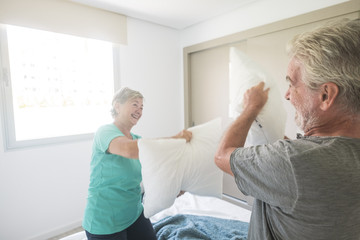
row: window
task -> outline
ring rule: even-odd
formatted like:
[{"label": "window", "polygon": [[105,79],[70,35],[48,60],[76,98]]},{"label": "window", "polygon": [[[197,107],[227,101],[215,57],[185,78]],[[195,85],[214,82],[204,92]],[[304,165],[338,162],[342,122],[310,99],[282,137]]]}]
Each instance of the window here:
[{"label": "window", "polygon": [[26,28],[7,25],[2,29],[1,40],[1,66],[2,76],[3,116],[7,149],[64,141],[87,138],[91,137],[93,132],[102,124],[111,121],[110,107],[115,85],[115,68],[118,64],[118,50],[109,42]]}]

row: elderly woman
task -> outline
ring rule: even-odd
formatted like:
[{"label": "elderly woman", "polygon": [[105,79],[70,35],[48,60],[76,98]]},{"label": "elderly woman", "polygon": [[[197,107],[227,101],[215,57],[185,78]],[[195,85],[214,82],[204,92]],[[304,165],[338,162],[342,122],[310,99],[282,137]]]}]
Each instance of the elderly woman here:
[{"label": "elderly woman", "polygon": [[[142,115],[143,107],[143,96],[140,92],[132,90],[128,88],[122,88],[114,95],[112,113],[115,122],[100,127],[96,133],[94,139],[92,153],[90,182],[88,192],[87,204],[83,221],[83,226],[89,239],[156,239],[155,233],[150,221],[144,217],[143,212],[142,197],[140,184],[142,180],[137,141],[140,137],[131,132],[132,127],[137,124]],[[184,130],[172,138],[184,138],[189,142],[191,138],[191,132]]]}]

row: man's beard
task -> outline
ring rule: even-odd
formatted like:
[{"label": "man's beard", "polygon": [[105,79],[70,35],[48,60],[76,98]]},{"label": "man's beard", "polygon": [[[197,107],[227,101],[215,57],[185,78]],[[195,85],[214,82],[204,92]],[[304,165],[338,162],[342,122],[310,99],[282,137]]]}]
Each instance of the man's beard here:
[{"label": "man's beard", "polygon": [[303,131],[306,133],[308,131],[314,127],[318,121],[318,117],[317,116],[313,110],[311,106],[305,106],[303,109],[299,110],[296,111],[295,116],[295,122],[298,127]]}]

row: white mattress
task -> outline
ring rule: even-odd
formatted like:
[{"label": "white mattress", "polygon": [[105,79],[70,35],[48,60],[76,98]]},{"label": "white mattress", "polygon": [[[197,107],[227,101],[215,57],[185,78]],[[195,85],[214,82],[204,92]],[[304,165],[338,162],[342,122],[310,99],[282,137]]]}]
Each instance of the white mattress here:
[{"label": "white mattress", "polygon": [[187,192],[176,199],[175,203],[169,208],[162,211],[150,218],[151,222],[156,222],[163,218],[168,216],[172,216],[178,214],[186,214],[208,216],[216,217],[221,218],[238,220],[246,222],[249,222],[250,220],[251,211],[235,205],[221,199],[216,198],[212,197],[198,196]]},{"label": "white mattress", "polygon": [[[206,216],[210,216],[220,218],[238,220],[245,222],[250,222],[251,211],[241,207],[235,205],[223,200],[217,198],[211,197],[207,197],[194,195],[187,192],[176,199],[173,205],[169,208],[162,211],[150,218],[151,222],[156,222],[168,216],[172,216],[178,214],[186,214]],[[76,233],[61,239],[62,240],[87,240],[86,235],[84,231]]]}]

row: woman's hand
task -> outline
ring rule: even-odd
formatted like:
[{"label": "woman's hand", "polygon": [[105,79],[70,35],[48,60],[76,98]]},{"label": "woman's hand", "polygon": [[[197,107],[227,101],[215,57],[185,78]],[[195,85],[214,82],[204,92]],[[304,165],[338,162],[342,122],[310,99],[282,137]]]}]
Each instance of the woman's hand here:
[{"label": "woman's hand", "polygon": [[173,137],[174,138],[183,138],[187,141],[185,142],[190,142],[190,141],[192,137],[192,132],[189,131],[184,129],[185,130],[183,130]]}]

